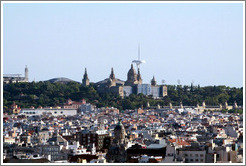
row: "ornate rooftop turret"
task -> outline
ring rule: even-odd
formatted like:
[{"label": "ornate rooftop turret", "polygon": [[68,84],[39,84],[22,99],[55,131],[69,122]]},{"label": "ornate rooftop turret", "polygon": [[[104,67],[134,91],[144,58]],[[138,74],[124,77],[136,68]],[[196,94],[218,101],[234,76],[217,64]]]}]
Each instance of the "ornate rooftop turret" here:
[{"label": "ornate rooftop turret", "polygon": [[87,70],[85,67],[85,71],[82,81],[82,85],[85,86],[89,86],[90,83],[89,82],[88,73],[87,75]]},{"label": "ornate rooftop turret", "polygon": [[116,80],[115,75],[112,67],[111,70],[111,74],[110,74],[108,82],[107,81],[108,87],[115,86],[116,86]]},{"label": "ornate rooftop turret", "polygon": [[29,82],[28,81],[28,69],[26,64],[25,73],[25,81]]},{"label": "ornate rooftop turret", "polygon": [[153,86],[156,86],[157,85],[154,75],[151,81],[151,85]]},{"label": "ornate rooftop turret", "polygon": [[140,72],[140,69],[138,67],[138,72],[137,76],[138,84],[142,84],[142,80]]},{"label": "ornate rooftop turret", "polygon": [[115,75],[112,67],[111,70],[110,78],[113,80],[115,79]]}]

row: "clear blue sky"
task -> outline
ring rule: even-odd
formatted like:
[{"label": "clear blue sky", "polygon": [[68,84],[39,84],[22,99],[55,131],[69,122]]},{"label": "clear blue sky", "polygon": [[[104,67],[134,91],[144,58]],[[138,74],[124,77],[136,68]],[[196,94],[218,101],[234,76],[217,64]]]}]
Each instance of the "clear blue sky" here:
[{"label": "clear blue sky", "polygon": [[29,81],[42,81],[57,77],[66,77],[81,82],[85,66],[87,69],[90,81],[95,82],[108,78],[112,66],[118,79],[126,80],[132,60],[137,59],[138,47],[139,42],[141,49],[141,58],[148,63],[141,65],[141,72],[144,83],[149,83],[154,74],[158,84],[165,79],[167,84],[177,84],[177,79],[181,80],[181,84],[190,85],[191,81],[202,86],[213,85],[223,85],[239,87],[243,87],[243,4],[235,3],[219,4],[213,3],[172,3],[155,3],[147,4],[133,3],[87,4],[83,3],[77,4],[26,4],[3,4],[3,74],[24,74],[25,64],[29,69]]}]

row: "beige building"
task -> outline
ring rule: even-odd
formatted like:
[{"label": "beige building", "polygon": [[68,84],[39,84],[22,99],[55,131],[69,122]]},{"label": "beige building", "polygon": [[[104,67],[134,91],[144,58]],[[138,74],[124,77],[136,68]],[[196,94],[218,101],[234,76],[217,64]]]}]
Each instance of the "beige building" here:
[{"label": "beige building", "polygon": [[22,77],[21,74],[4,74],[3,77],[3,82],[6,83],[14,83],[23,82],[27,82],[29,81],[28,76],[28,69],[26,65],[25,71],[25,75],[26,76]]}]

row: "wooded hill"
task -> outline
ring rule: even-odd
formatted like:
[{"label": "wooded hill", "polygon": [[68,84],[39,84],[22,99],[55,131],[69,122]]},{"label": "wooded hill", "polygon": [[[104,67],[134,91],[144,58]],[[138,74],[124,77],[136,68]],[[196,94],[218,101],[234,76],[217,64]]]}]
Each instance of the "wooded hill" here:
[{"label": "wooded hill", "polygon": [[150,96],[145,96],[142,94],[137,94],[139,95],[132,94],[129,96],[122,99],[121,97],[110,94],[101,94],[97,93],[96,86],[93,84],[87,87],[82,87],[80,83],[74,82],[70,82],[66,84],[45,82],[31,82],[29,83],[18,83],[4,84],[3,101],[4,111],[8,111],[13,103],[14,102],[22,108],[28,108],[32,106],[36,108],[40,106],[44,107],[49,106],[57,106],[61,105],[66,102],[69,98],[75,101],[79,101],[83,99],[90,103],[94,104],[98,107],[115,107],[121,110],[128,109],[133,109],[141,107],[141,106],[146,107],[148,101],[152,105],[168,106],[170,102],[174,105],[179,105],[181,101],[186,106],[196,106],[197,104],[201,105],[204,100],[207,105],[216,105],[223,104],[227,101],[229,105],[233,105],[235,100],[239,106],[243,104],[243,88],[239,88],[223,86],[208,86],[202,87],[198,86],[176,85],[167,85],[168,89],[168,96],[158,99],[154,99]]}]

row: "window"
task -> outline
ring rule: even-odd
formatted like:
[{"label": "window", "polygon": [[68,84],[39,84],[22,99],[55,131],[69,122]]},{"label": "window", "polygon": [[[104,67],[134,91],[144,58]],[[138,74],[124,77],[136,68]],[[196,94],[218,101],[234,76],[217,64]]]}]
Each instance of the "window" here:
[{"label": "window", "polygon": [[194,156],[192,155],[194,154],[190,154],[190,157]]},{"label": "window", "polygon": [[200,157],[204,157],[204,155],[202,154],[200,154]]},{"label": "window", "polygon": [[188,155],[189,154],[185,154],[186,158]]},{"label": "window", "polygon": [[205,160],[202,159],[199,161],[203,162]]},{"label": "window", "polygon": [[196,157],[198,157],[198,154],[195,154]]},{"label": "window", "polygon": [[194,160],[197,162],[198,162],[198,159]]},{"label": "window", "polygon": [[54,113],[57,114],[56,110]]},{"label": "window", "polygon": [[193,159],[190,159],[191,162],[193,162]]}]

